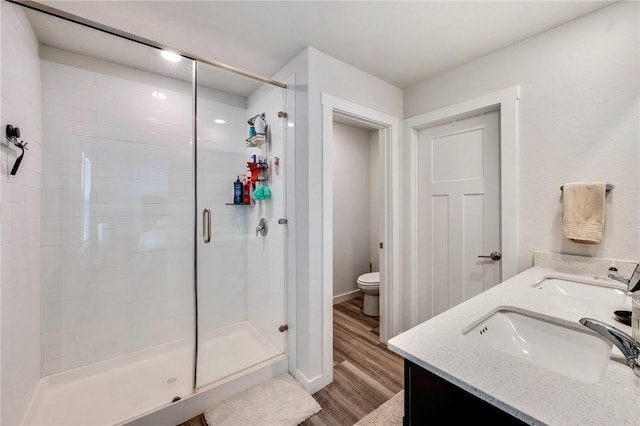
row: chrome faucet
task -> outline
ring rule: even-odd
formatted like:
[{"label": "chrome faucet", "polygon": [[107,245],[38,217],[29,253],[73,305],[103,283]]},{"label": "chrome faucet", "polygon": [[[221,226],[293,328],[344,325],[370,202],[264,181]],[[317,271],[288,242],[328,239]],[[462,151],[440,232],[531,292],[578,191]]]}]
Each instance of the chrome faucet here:
[{"label": "chrome faucet", "polygon": [[606,338],[614,344],[622,353],[625,357],[630,368],[632,368],[635,374],[640,377],[640,365],[638,359],[640,352],[640,343],[627,334],[616,328],[600,321],[589,318],[582,318],[578,321],[583,325],[598,333]]},{"label": "chrome faucet", "polygon": [[613,272],[618,270],[610,268],[611,273],[608,274],[608,277],[615,280],[627,285],[628,292],[634,292],[640,290],[640,263],[638,263],[631,277],[627,278],[616,273]]}]

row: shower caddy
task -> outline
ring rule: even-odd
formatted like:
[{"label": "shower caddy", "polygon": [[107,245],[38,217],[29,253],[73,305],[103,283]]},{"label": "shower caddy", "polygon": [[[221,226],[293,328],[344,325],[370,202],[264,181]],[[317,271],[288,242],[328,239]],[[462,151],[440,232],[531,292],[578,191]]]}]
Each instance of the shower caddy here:
[{"label": "shower caddy", "polygon": [[[257,153],[252,156],[254,161],[247,161],[247,168],[249,172],[250,188],[251,191],[255,190],[257,183],[263,183],[269,181],[270,173],[270,169],[269,164],[270,160],[269,155],[269,145],[271,141],[270,134],[270,127],[265,118],[267,113],[262,113],[256,115],[248,120],[248,124],[250,125],[249,136],[245,141],[246,148],[257,148]],[[256,119],[260,119],[264,123],[263,132],[256,132],[254,126]],[[249,203],[225,203],[226,205],[247,206],[253,205],[249,196]]]}]

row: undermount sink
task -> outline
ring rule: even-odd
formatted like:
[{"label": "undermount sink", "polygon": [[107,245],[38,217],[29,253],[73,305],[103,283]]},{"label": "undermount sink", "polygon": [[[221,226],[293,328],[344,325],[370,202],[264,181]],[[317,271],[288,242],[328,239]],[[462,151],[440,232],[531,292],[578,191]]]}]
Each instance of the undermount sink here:
[{"label": "undermount sink", "polygon": [[497,350],[577,380],[589,383],[595,383],[599,381],[610,359],[612,347],[611,343],[596,335],[581,329],[580,325],[572,326],[554,322],[550,319],[515,308],[499,308],[461,331],[469,340],[489,346]]},{"label": "undermount sink", "polygon": [[544,292],[571,297],[581,298],[585,298],[598,301],[603,304],[614,306],[631,305],[630,297],[625,290],[619,289],[605,283],[600,284],[592,280],[551,276],[545,276],[533,285],[534,288]]}]

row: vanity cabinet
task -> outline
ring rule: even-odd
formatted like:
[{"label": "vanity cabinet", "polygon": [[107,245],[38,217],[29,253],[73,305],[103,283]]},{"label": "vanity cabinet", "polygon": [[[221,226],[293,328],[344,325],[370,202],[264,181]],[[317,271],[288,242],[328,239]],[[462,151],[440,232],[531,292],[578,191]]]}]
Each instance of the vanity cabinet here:
[{"label": "vanity cabinet", "polygon": [[406,359],[404,359],[404,373],[405,393],[403,426],[458,424],[468,423],[469,419],[486,421],[493,425],[525,425],[525,423],[502,410],[435,374]]}]

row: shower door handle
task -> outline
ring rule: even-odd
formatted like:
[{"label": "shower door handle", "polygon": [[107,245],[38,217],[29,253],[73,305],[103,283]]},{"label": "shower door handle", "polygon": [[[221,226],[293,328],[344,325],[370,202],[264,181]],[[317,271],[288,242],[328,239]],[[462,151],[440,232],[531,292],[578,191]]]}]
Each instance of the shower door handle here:
[{"label": "shower door handle", "polygon": [[209,243],[211,240],[211,210],[207,208],[206,207],[203,211],[203,237],[204,243]]}]

